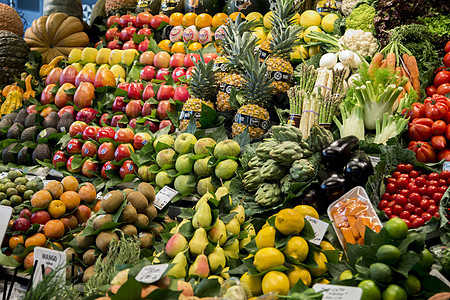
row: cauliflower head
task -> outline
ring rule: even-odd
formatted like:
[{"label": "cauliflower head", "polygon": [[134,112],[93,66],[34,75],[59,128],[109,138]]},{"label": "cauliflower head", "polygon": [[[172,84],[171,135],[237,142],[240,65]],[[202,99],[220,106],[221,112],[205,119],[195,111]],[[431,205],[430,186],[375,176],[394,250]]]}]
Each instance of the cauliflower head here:
[{"label": "cauliflower head", "polygon": [[367,32],[374,32],[375,27],[374,26],[374,18],[376,14],[375,8],[370,5],[363,3],[353,10],[352,12],[346,20],[346,25],[347,29],[360,29]]},{"label": "cauliflower head", "polygon": [[344,16],[347,17],[350,15],[353,9],[360,0],[343,0],[342,3],[341,10]]},{"label": "cauliflower head", "polygon": [[366,32],[360,29],[354,30],[356,29],[348,29],[345,33],[339,40],[339,42],[347,46],[353,51],[358,52],[362,57],[372,56],[376,52],[377,48],[377,40],[371,32]]}]

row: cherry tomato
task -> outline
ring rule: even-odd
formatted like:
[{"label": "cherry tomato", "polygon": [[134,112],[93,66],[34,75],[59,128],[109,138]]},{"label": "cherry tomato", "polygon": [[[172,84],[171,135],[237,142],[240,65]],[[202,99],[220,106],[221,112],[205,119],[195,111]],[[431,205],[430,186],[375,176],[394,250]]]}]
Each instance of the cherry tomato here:
[{"label": "cherry tomato", "polygon": [[448,187],[449,186],[444,185],[446,186],[440,186],[438,190],[440,194],[441,193],[443,194],[447,191]]},{"label": "cherry tomato", "polygon": [[426,89],[426,95],[430,97],[434,94],[435,94],[437,89],[436,88],[434,85],[430,85],[432,86],[428,86]]},{"label": "cherry tomato", "polygon": [[413,170],[409,172],[410,179],[411,178],[415,178],[419,176],[419,172],[417,170]]},{"label": "cherry tomato", "polygon": [[446,53],[450,52],[450,41],[448,41],[445,46],[445,48],[444,48]]},{"label": "cherry tomato", "polygon": [[423,199],[420,203],[420,208],[424,211],[426,211],[430,205],[428,201],[428,200]]},{"label": "cherry tomato", "polygon": [[440,176],[440,179],[447,180],[450,178],[450,171],[446,170],[445,170],[441,172],[439,176]]},{"label": "cherry tomato", "polygon": [[418,195],[420,190],[415,184],[414,186],[412,186],[408,189],[412,192],[410,193],[418,193]]},{"label": "cherry tomato", "polygon": [[394,214],[393,214],[389,216],[389,219],[398,218],[398,216]]},{"label": "cherry tomato", "polygon": [[420,177],[424,178],[424,179],[428,180],[428,175],[426,174],[420,174]]},{"label": "cherry tomato", "polygon": [[425,196],[422,196],[422,199],[428,200],[432,199],[427,195],[423,195]]},{"label": "cherry tomato", "polygon": [[398,178],[395,184],[396,189],[400,190],[406,188],[409,182],[407,178],[403,177],[399,177],[401,178]]},{"label": "cherry tomato", "polygon": [[403,211],[403,207],[400,205],[396,204],[392,209],[393,214],[397,215],[397,216]]},{"label": "cherry tomato", "polygon": [[445,131],[446,127],[447,124],[442,120],[437,120],[432,124],[431,128],[433,135],[443,135]]},{"label": "cherry tomato", "polygon": [[394,171],[396,172],[393,172],[392,177],[396,179],[400,177],[401,174],[402,176],[402,173],[398,171]]},{"label": "cherry tomato", "polygon": [[438,187],[436,186],[428,186],[427,190],[427,194],[431,197],[434,193],[438,192]]},{"label": "cherry tomato", "polygon": [[388,204],[388,207],[392,209],[396,203],[393,199],[392,202],[391,200]]},{"label": "cherry tomato", "polygon": [[447,180],[447,184],[450,185],[450,178],[448,179]]},{"label": "cherry tomato", "polygon": [[[398,194],[395,201],[397,205],[403,206],[402,207],[408,203],[407,196],[403,194]],[[410,192],[407,190],[402,190],[403,193],[403,191],[407,191]],[[409,197],[409,194],[408,195]]]},{"label": "cherry tomato", "polygon": [[443,60],[443,62],[446,67],[450,67],[450,54],[449,54],[450,52],[447,52],[444,57]]},{"label": "cherry tomato", "polygon": [[405,172],[410,173],[414,168],[415,167],[411,164],[406,164],[405,167]]},{"label": "cherry tomato", "polygon": [[415,185],[416,183],[416,186],[420,188],[425,186],[426,185],[426,181],[427,181],[425,178],[421,177],[417,177],[416,180]]},{"label": "cherry tomato", "polygon": [[418,219],[418,215],[414,214],[412,214],[409,219],[411,221],[409,222],[413,222],[417,217]]},{"label": "cherry tomato", "polygon": [[397,169],[399,172],[404,173],[406,172],[406,167],[405,169],[406,165],[404,164],[399,164],[398,166],[397,164]]},{"label": "cherry tomato", "polygon": [[414,228],[418,228],[424,225],[425,222],[423,218],[419,217],[415,218],[412,222],[412,227]]},{"label": "cherry tomato", "polygon": [[378,205],[378,209],[381,210],[382,210],[387,207],[389,202],[386,200],[381,200]]},{"label": "cherry tomato", "polygon": [[381,211],[385,211],[384,212],[386,215],[388,217],[392,215],[392,209],[388,207],[385,208]]},{"label": "cherry tomato", "polygon": [[395,184],[396,182],[396,178],[392,177],[388,177],[390,178],[387,178],[386,183],[391,183]]},{"label": "cherry tomato", "polygon": [[433,194],[432,198],[436,203],[440,203],[441,200],[443,196],[443,194],[438,192],[434,194]]},{"label": "cherry tomato", "polygon": [[428,188],[426,186],[422,186],[424,187],[419,188],[419,194],[422,196],[427,195],[428,191]]},{"label": "cherry tomato", "polygon": [[428,176],[428,180],[430,181],[431,180],[437,180],[435,181],[439,180],[439,174],[435,172],[432,172],[434,173],[430,173]]},{"label": "cherry tomato", "polygon": [[406,200],[406,198],[410,195],[411,191],[408,189],[404,189],[400,191],[400,194],[405,197],[405,202]]},{"label": "cherry tomato", "polygon": [[419,206],[421,201],[422,201],[422,198],[420,194],[416,193],[411,193],[408,198],[409,203],[413,204],[415,206]]},{"label": "cherry tomato", "polygon": [[396,192],[396,188],[394,183],[388,183],[386,186],[386,192],[390,194],[392,194]]},{"label": "cherry tomato", "polygon": [[437,213],[433,214],[433,218],[434,217],[437,219],[441,218],[440,217],[439,212],[435,212]]},{"label": "cherry tomato", "polygon": [[427,212],[431,214],[432,215],[434,215],[437,211],[438,213],[438,207],[435,205],[430,205],[427,210]]},{"label": "cherry tomato", "polygon": [[409,178],[409,183],[412,184],[410,183],[415,184],[415,178]]},{"label": "cherry tomato", "polygon": [[439,181],[439,186],[447,186],[447,181],[443,179],[439,179],[438,183]]},{"label": "cherry tomato", "polygon": [[414,214],[419,215],[423,212],[423,209],[419,208],[421,207],[416,207],[414,211]]},{"label": "cherry tomato", "polygon": [[403,175],[403,173],[398,177],[400,178],[404,178],[408,179],[409,182],[409,174],[408,173],[404,173]]},{"label": "cherry tomato", "polygon": [[429,185],[427,186],[434,186],[439,187],[439,182],[436,180],[429,180],[427,184]]},{"label": "cherry tomato", "polygon": [[383,194],[381,198],[383,200],[385,200],[390,201],[391,195],[388,193],[383,193]]},{"label": "cherry tomato", "polygon": [[410,215],[411,215],[409,211],[405,210],[403,211],[399,214],[399,216],[400,218],[405,219],[409,219]]},{"label": "cherry tomato", "polygon": [[432,216],[430,213],[426,212],[422,213],[420,217],[426,222],[430,220]]},{"label": "cherry tomato", "polygon": [[444,83],[450,83],[450,71],[443,70],[436,74],[435,78],[434,79],[433,85],[437,87]]},{"label": "cherry tomato", "polygon": [[407,224],[408,228],[408,229],[412,228],[412,226],[411,222],[407,219],[403,219],[403,221]]},{"label": "cherry tomato", "polygon": [[430,207],[432,205],[436,205],[436,201],[432,199],[430,199],[428,200]]},{"label": "cherry tomato", "polygon": [[407,203],[404,208],[407,211],[411,214],[413,213],[416,207],[416,206],[411,203]]},{"label": "cherry tomato", "polygon": [[447,95],[445,94],[450,93],[450,83],[444,83],[440,85],[439,85],[436,90],[436,93],[442,95]]}]

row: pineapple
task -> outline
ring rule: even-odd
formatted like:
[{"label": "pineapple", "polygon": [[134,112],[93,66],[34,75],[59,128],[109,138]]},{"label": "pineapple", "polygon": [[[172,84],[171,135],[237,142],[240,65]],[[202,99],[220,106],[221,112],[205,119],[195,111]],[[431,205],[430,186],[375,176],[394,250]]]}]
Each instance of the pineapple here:
[{"label": "pineapple", "polygon": [[129,11],[134,12],[136,8],[137,2],[137,0],[106,0],[105,3],[105,11],[108,17],[109,16],[117,14],[126,14],[128,10]]},{"label": "pineapple", "polygon": [[237,110],[232,127],[232,132],[233,138],[243,132],[248,125],[249,129],[249,134],[251,138],[257,138],[262,136],[268,129],[270,125],[269,113],[265,107],[272,97],[270,93],[272,80],[270,77],[267,66],[264,62],[261,65],[258,58],[254,55],[248,55],[248,61],[243,62],[246,72],[243,76],[244,81],[241,91],[242,94],[245,99],[245,104]]},{"label": "pineapple", "polygon": [[197,121],[197,127],[200,126],[199,120],[201,115],[202,107],[202,103],[214,109],[214,105],[210,100],[214,97],[216,92],[215,81],[213,70],[213,59],[207,65],[205,63],[202,57],[201,57],[200,61],[196,63],[196,67],[193,72],[189,80],[189,87],[191,98],[189,98],[183,106],[180,116],[180,120],[179,131],[185,131],[190,121],[190,117],[192,114]]}]

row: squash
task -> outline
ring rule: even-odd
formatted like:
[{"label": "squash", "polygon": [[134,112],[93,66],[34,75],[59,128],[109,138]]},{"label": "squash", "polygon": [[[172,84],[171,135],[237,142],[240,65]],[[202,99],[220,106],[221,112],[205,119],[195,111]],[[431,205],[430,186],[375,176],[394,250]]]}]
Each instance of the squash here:
[{"label": "squash", "polygon": [[7,85],[15,81],[15,78],[20,79],[21,73],[25,71],[25,65],[29,51],[29,47],[22,38],[15,34],[9,31],[1,30],[0,33],[0,89]]},{"label": "squash", "polygon": [[24,41],[30,46],[31,50],[40,52],[41,53],[44,64],[48,64],[54,58],[58,56],[64,56],[66,59],[72,48],[77,48],[82,49],[89,44],[89,36],[82,30],[84,29],[83,24],[79,19],[73,16],[69,16],[64,13],[54,13],[47,16],[43,16],[33,21],[32,26],[26,30]]},{"label": "squash", "polygon": [[89,25],[92,27],[96,18],[99,17],[106,17],[105,6],[105,0],[98,0],[93,7],[91,12]]},{"label": "squash", "polygon": [[16,34],[21,37],[23,36],[23,29],[24,31],[22,19],[16,10],[10,6],[2,3],[0,3],[0,30],[5,30],[10,31]]},{"label": "squash", "polygon": [[83,19],[83,13],[82,4],[81,0],[43,0],[43,16],[47,16],[53,13],[57,13],[59,12],[67,14],[67,15],[76,17],[81,20]]},{"label": "squash", "polygon": [[23,95],[20,91],[16,90],[12,90],[14,91],[9,92],[4,103],[1,105],[0,110],[0,115],[5,115],[10,113],[23,105]]}]

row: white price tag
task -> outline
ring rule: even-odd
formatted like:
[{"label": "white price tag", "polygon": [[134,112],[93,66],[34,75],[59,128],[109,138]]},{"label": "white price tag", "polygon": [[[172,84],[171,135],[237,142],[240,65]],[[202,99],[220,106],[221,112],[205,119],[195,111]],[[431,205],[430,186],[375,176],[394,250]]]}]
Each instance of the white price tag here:
[{"label": "white price tag", "polygon": [[321,241],[322,241],[325,234],[329,225],[329,224],[325,222],[310,216],[305,216],[305,219],[308,220],[314,230],[315,236],[310,242],[317,245],[320,245]]},{"label": "white price tag", "polygon": [[445,276],[438,271],[439,270],[434,269],[433,268],[429,274],[438,278],[439,279],[449,287],[450,287],[450,283]]},{"label": "white price tag", "polygon": [[0,244],[2,244],[3,239],[9,223],[12,213],[13,210],[12,207],[0,205]]},{"label": "white price tag", "polygon": [[134,278],[138,281],[143,283],[150,284],[155,282],[159,280],[167,269],[169,265],[167,264],[159,264],[157,265],[150,265],[143,267],[136,277]]},{"label": "white price tag", "polygon": [[324,284],[316,284],[312,287],[316,292],[323,291],[323,300],[349,300],[347,299],[357,300],[361,299],[362,293],[362,289],[358,287],[343,286]]},{"label": "white price tag", "polygon": [[162,210],[174,197],[174,196],[179,193],[175,190],[167,186],[164,186],[156,195],[155,200],[153,204],[157,209]]},{"label": "white price tag", "polygon": [[450,161],[445,161],[443,164],[443,171],[450,171]]},{"label": "white price tag", "polygon": [[381,160],[379,157],[371,156],[369,156],[369,158],[371,162],[373,167],[375,168],[376,166]]},{"label": "white price tag", "polygon": [[7,173],[5,172],[1,173],[0,174],[0,179],[6,178],[7,177]]},{"label": "white price tag", "polygon": [[36,263],[34,267],[37,268],[34,275],[33,280],[33,286],[35,286],[43,279],[42,268],[44,269],[44,276],[50,274],[52,271],[59,270],[56,276],[62,278],[60,279],[65,279],[66,273],[66,267],[65,269],[66,261],[66,254],[61,251],[53,250],[41,247],[35,247],[34,250],[34,259]]}]

